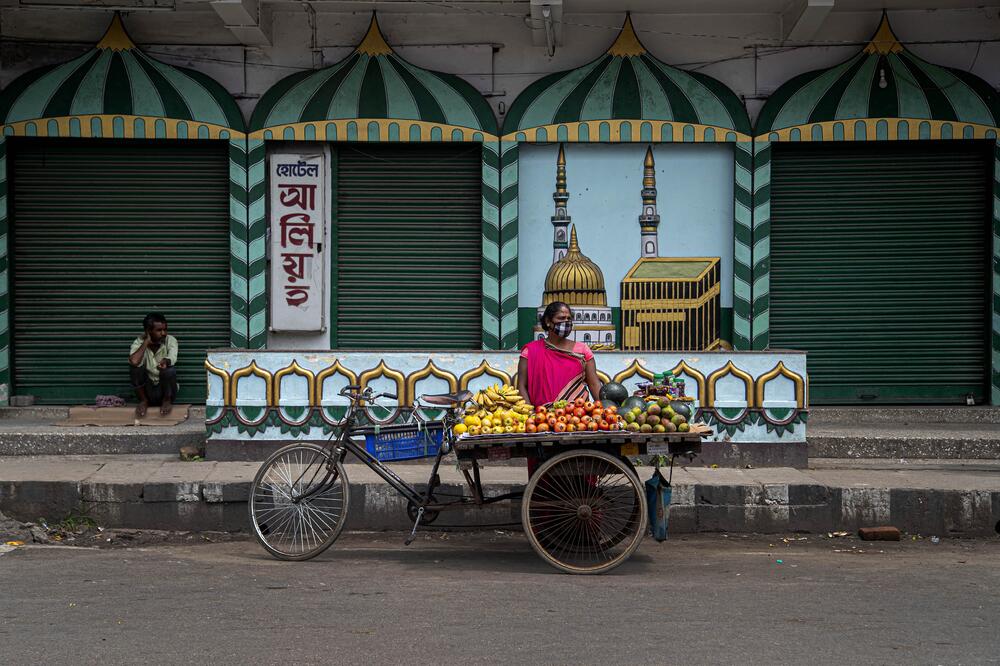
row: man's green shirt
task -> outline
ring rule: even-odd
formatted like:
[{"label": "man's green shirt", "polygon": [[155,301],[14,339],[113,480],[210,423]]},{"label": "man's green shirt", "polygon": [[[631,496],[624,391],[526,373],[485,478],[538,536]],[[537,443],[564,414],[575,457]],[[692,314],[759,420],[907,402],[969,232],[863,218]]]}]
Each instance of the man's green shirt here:
[{"label": "man's green shirt", "polygon": [[[176,338],[168,334],[155,353],[148,346],[145,350],[143,363],[147,371],[149,379],[155,384],[159,384],[159,379],[160,371],[158,365],[164,358],[169,359],[171,366],[176,366],[178,355],[178,344]],[[143,341],[143,337],[139,335],[134,341],[131,346],[129,354],[135,353],[141,346]]]}]

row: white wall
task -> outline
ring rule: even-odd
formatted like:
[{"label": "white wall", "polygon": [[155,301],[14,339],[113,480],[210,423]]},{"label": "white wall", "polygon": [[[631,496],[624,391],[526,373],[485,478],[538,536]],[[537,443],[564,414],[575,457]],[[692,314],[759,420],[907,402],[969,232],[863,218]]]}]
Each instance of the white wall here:
[{"label": "white wall", "polygon": [[[978,8],[973,0],[952,0],[934,5],[966,7],[957,9],[905,9],[929,3],[899,0],[876,3],[839,1],[809,46],[778,49],[754,44],[773,44],[781,38],[784,18],[778,11],[788,3],[730,0],[688,5],[713,7],[716,13],[656,13],[680,7],[678,2],[565,0],[563,43],[550,59],[542,47],[534,46],[524,19],[528,9],[526,2],[481,2],[447,3],[450,8],[424,3],[315,2],[315,51],[310,15],[304,3],[265,3],[265,14],[272,26],[272,47],[256,49],[242,47],[204,0],[176,0],[176,12],[133,12],[124,18],[132,38],[151,54],[173,64],[195,68],[217,79],[238,99],[247,117],[259,95],[279,79],[302,69],[338,61],[364,36],[372,7],[378,5],[380,23],[389,42],[413,64],[461,75],[482,92],[502,93],[489,97],[494,110],[508,106],[524,87],[544,74],[582,65],[602,54],[618,33],[626,8],[633,8],[633,22],[648,51],[665,62],[716,76],[746,100],[753,118],[761,105],[761,98],[798,73],[835,64],[855,53],[876,29],[883,4],[901,8],[890,13],[892,26],[904,42],[1000,39],[1000,6]],[[0,0],[0,86],[7,86],[17,75],[44,64],[64,61],[92,47],[109,22],[109,12],[19,8],[17,0]],[[912,44],[912,52],[933,62],[972,71],[996,87],[1000,86],[1000,42]],[[746,6],[767,7],[772,13],[749,13]],[[868,3],[878,8],[855,12]],[[574,13],[574,7],[589,9],[590,13]]]}]

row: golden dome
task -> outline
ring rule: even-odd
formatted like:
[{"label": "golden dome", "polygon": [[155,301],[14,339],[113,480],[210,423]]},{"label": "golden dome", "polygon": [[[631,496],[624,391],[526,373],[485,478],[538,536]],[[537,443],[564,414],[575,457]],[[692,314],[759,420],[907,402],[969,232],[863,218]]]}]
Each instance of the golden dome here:
[{"label": "golden dome", "polygon": [[606,295],[603,274],[599,267],[580,251],[574,224],[571,228],[569,248],[566,255],[551,266],[545,279],[545,289],[543,297],[543,307],[555,301],[562,301],[571,306],[606,306]]}]

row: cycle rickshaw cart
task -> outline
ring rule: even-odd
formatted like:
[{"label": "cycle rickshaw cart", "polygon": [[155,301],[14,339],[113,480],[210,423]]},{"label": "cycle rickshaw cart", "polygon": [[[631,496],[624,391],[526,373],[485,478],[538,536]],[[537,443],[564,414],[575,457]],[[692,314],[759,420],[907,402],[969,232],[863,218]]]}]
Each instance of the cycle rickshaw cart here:
[{"label": "cycle rickshaw cart", "polygon": [[[306,442],[290,444],[269,455],[254,478],[248,504],[253,532],[265,549],[280,560],[307,560],[326,550],[341,534],[350,506],[350,489],[344,463],[349,453],[372,470],[407,500],[407,512],[414,526],[406,543],[411,543],[419,526],[433,524],[440,514],[452,510],[521,501],[521,527],[538,556],[557,569],[566,573],[595,574],[609,571],[629,558],[645,536],[648,522],[645,490],[629,458],[646,455],[681,456],[692,457],[699,452],[704,431],[681,433],[647,433],[612,431],[578,433],[498,434],[458,437],[452,432],[472,394],[468,391],[451,394],[421,396],[419,405],[443,411],[443,419],[427,421],[412,417],[409,423],[381,425],[368,409],[382,397],[395,400],[396,396],[348,385],[340,393],[351,401],[338,433],[326,443]],[[489,497],[483,490],[481,461],[530,456],[539,463],[523,490]],[[384,463],[423,457],[434,459],[427,483],[419,489],[400,478]],[[454,451],[468,491],[459,496],[443,496],[439,471],[444,457]]]}]

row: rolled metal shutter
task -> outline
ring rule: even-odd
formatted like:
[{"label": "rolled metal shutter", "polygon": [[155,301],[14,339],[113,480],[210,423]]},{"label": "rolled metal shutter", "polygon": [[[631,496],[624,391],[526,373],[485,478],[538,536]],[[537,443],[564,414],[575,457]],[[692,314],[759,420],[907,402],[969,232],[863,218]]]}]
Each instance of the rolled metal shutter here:
[{"label": "rolled metal shutter", "polygon": [[336,147],[336,209],[334,217],[336,327],[333,344],[340,349],[481,349],[482,242],[481,237],[481,148],[475,144],[452,146],[369,144],[359,147]]},{"label": "rolled metal shutter", "polygon": [[893,403],[963,402],[970,393],[978,402],[987,398],[988,348],[988,265],[992,142],[929,142],[860,144],[778,144],[773,147],[771,167],[771,270],[770,347],[808,350],[811,403]]},{"label": "rolled metal shutter", "polygon": [[92,403],[96,394],[129,394],[127,360],[129,345],[142,331],[142,319],[149,311],[162,311],[179,343],[179,400],[202,403],[205,398],[204,359],[207,348],[229,346],[230,304],[228,156],[225,142],[60,141],[38,139],[16,142],[12,148],[13,249],[13,377],[15,394],[32,394],[41,403]]}]

